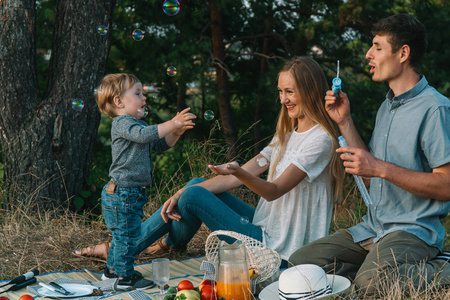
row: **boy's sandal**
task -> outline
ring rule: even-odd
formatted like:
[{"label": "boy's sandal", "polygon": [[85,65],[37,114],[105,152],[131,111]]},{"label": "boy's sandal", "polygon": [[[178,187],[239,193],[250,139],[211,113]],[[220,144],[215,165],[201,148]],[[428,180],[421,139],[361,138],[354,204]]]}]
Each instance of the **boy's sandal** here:
[{"label": "boy's sandal", "polygon": [[90,246],[86,248],[84,248],[80,250],[75,250],[74,253],[75,255],[79,256],[95,258],[98,258],[106,260],[109,252],[110,245],[109,241],[104,243],[93,246]]}]

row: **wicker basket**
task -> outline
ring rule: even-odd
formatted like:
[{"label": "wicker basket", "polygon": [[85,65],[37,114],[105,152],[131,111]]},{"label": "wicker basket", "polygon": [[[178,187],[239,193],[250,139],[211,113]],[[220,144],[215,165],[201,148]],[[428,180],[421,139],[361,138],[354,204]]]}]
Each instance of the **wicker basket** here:
[{"label": "wicker basket", "polygon": [[278,271],[281,263],[281,257],[277,252],[269,248],[264,244],[259,241],[245,235],[236,232],[230,231],[219,230],[211,233],[206,240],[205,249],[207,260],[213,263],[218,263],[219,246],[221,241],[217,236],[225,236],[233,238],[242,242],[245,246],[247,254],[247,260],[249,268],[256,268],[257,272],[259,275],[256,279],[256,283],[262,282],[269,278],[277,271]]}]

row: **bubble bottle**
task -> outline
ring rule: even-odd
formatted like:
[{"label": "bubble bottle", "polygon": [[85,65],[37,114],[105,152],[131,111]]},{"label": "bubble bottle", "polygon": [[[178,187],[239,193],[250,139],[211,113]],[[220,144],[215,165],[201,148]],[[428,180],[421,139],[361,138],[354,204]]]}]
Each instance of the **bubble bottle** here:
[{"label": "bubble bottle", "polygon": [[341,84],[342,82],[340,78],[339,77],[339,59],[337,62],[337,76],[332,81],[332,91],[335,93],[335,97],[338,97],[339,90],[341,89]]},{"label": "bubble bottle", "polygon": [[[355,175],[353,173],[353,176],[357,185],[358,188],[367,207],[370,207],[368,206],[373,204],[373,203],[367,189],[361,176]],[[343,136],[339,136],[338,138],[339,144],[341,147],[345,147],[348,146],[346,141],[344,137]]]}]

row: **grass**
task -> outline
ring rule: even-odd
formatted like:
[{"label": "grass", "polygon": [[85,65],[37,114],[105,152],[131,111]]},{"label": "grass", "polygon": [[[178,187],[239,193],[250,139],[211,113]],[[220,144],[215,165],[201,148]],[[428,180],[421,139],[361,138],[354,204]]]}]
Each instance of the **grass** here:
[{"label": "grass", "polygon": [[[71,253],[76,249],[111,240],[111,236],[101,217],[93,218],[89,213],[79,214],[67,210],[58,212],[43,212],[37,213],[31,210],[27,204],[23,204],[9,211],[0,211],[0,218],[0,280],[10,279],[37,267],[41,272],[82,270],[84,267],[94,271],[102,271],[104,263],[94,259],[81,258]],[[331,232],[341,228],[346,228],[358,223],[366,211],[357,189],[349,176],[346,181],[344,201],[336,206],[334,211]],[[191,172],[191,177],[206,177],[211,176],[204,166],[205,162],[219,163],[217,153],[217,146],[214,141],[210,140],[206,142],[195,142],[187,151],[185,164],[189,165]],[[159,182],[155,182],[152,188],[155,196],[145,208],[145,217],[149,216],[169,197],[189,179],[179,171],[167,178],[161,178]],[[203,225],[200,230],[189,244],[186,252],[179,254],[170,254],[169,259],[181,259],[204,255],[204,243],[210,231]],[[450,291],[439,287],[436,283],[432,282],[426,289],[414,289],[412,284],[408,285],[409,299],[450,299]],[[385,285],[379,284],[378,289],[382,299],[405,299],[399,286],[400,279],[393,276],[392,281]],[[239,188],[232,192],[251,205],[256,205],[258,198],[246,188]],[[373,299],[356,291],[351,291],[344,299]],[[149,262],[157,256],[138,256],[136,263]],[[446,217],[443,222],[446,229],[450,229],[450,218]],[[444,248],[448,248],[450,239],[447,234]]]}]

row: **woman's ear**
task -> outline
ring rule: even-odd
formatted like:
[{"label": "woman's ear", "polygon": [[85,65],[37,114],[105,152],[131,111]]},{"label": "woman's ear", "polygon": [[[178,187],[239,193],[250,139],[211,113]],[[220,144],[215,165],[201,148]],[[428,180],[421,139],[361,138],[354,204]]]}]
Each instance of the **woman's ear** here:
[{"label": "woman's ear", "polygon": [[117,106],[115,107],[122,108],[124,107],[123,103],[120,98],[119,96],[114,96],[113,100],[115,105]]}]

